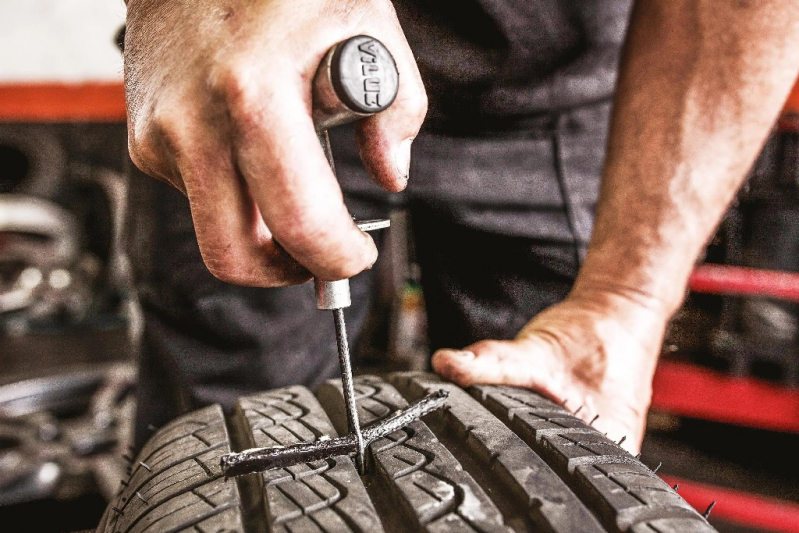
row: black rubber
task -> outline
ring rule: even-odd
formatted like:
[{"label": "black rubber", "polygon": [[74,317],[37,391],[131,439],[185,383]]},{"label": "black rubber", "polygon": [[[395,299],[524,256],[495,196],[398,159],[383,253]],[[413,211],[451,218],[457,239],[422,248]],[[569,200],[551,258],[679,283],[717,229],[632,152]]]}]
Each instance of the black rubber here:
[{"label": "black rubber", "polygon": [[466,391],[426,373],[396,373],[384,378],[361,376],[354,381],[362,425],[383,417],[427,393],[442,388],[450,391],[448,406],[373,444],[368,458],[369,474],[359,477],[350,458],[341,457],[225,480],[218,465],[224,452],[258,446],[283,445],[342,434],[347,428],[340,383],[331,380],[314,395],[304,387],[289,387],[242,398],[235,413],[226,420],[217,405],[183,416],[158,431],[135,459],[117,497],[104,514],[97,533],[190,531],[200,533],[280,531],[293,533],[348,531],[508,532],[512,531],[693,533],[716,531],[652,471],[616,444],[556,404],[532,392],[509,387],[481,386]]}]

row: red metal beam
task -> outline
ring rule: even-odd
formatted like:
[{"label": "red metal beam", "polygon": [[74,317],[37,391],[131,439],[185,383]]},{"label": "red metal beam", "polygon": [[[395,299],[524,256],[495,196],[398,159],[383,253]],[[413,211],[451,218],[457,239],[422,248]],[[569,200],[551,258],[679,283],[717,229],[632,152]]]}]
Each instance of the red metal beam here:
[{"label": "red metal beam", "polygon": [[661,475],[662,479],[671,485],[679,484],[678,493],[692,506],[702,514],[712,502],[716,502],[711,515],[724,521],[784,533],[799,533],[799,504],[734,490],[728,488],[699,483],[693,481],[666,475]]},{"label": "red metal beam", "polygon": [[799,433],[799,390],[779,387],[757,380],[731,377],[691,364],[662,360],[659,364],[654,377],[653,388],[652,408],[683,416],[750,427],[794,433]]},{"label": "red metal beam", "polygon": [[126,111],[123,85],[119,82],[104,83],[61,84],[55,83],[26,83],[0,84],[0,121],[15,122],[59,122],[80,121],[105,122],[126,120]]},{"label": "red metal beam", "polygon": [[799,81],[796,82],[784,106],[783,111],[778,120],[777,125],[778,130],[786,132],[799,132]]},{"label": "red metal beam", "polygon": [[767,296],[794,301],[799,301],[799,274],[779,271],[764,270],[733,266],[710,264],[703,264],[694,271],[689,280],[689,288],[693,291],[701,293],[716,294],[751,295]]},{"label": "red metal beam", "polygon": [[789,113],[794,112],[799,113],[799,81],[798,79],[788,97],[783,109],[783,113]]}]

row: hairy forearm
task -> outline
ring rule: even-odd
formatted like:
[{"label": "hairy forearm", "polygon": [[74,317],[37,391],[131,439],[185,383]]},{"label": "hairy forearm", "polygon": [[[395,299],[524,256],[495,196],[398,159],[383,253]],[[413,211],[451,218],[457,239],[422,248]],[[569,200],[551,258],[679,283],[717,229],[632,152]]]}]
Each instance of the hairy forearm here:
[{"label": "hairy forearm", "polygon": [[696,0],[674,1],[644,0],[636,3],[622,58],[602,189],[591,244],[573,295],[604,293],[617,294],[671,315],[681,303],[692,266],[742,182],[765,139],[799,71],[799,3],[788,1],[739,2],[731,0]]}]

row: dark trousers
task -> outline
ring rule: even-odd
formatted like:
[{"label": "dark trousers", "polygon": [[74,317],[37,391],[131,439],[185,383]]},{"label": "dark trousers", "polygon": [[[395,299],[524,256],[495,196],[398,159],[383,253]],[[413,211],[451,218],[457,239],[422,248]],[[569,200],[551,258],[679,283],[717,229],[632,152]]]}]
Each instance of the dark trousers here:
[{"label": "dark trousers", "polygon": [[[609,105],[605,104],[542,118],[540,129],[468,139],[424,133],[415,140],[410,188],[403,195],[390,197],[372,184],[361,168],[350,130],[332,134],[337,167],[350,211],[357,218],[385,217],[400,202],[410,213],[428,314],[431,348],[460,347],[484,338],[509,339],[538,312],[563,298],[569,291],[588,243],[601,171]],[[292,384],[303,384],[311,388],[339,374],[333,326],[329,313],[316,310],[312,284],[276,289],[256,289],[233,286],[212,278],[202,263],[193,230],[187,200],[174,190],[143,175],[133,175],[131,190],[131,255],[136,266],[145,321],[140,362],[140,383],[137,419],[137,443],[142,444],[149,434],[147,427],[160,425],[184,412],[216,401],[229,408],[241,394]],[[370,309],[373,275],[369,270],[352,279],[353,306],[344,311],[352,344],[357,348]]]}]

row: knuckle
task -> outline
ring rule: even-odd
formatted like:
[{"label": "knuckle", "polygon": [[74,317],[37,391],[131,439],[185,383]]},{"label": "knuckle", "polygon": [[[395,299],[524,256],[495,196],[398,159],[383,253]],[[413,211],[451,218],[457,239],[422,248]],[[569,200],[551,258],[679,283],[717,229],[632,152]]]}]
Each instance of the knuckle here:
[{"label": "knuckle", "polygon": [[212,275],[221,281],[228,283],[240,285],[246,281],[239,271],[223,261],[218,261],[211,259],[206,259],[205,262],[207,268]]},{"label": "knuckle", "polygon": [[323,244],[323,237],[318,225],[307,217],[297,216],[288,216],[286,217],[280,217],[270,224],[270,228],[278,241],[292,248],[303,250],[310,250]]},{"label": "knuckle", "polygon": [[146,146],[139,142],[140,143],[135,142],[133,138],[129,136],[128,143],[128,150],[131,160],[136,167],[143,172],[147,173],[149,168],[152,166],[152,156]]},{"label": "knuckle", "polygon": [[429,98],[423,84],[418,75],[413,77],[410,83],[402,87],[400,95],[398,95],[398,99],[400,99],[403,110],[414,123],[421,124],[427,114],[429,103]]},{"label": "knuckle", "polygon": [[213,81],[214,87],[223,97],[232,103],[236,103],[247,100],[250,95],[252,90],[244,70],[236,65],[229,65],[219,70]]},{"label": "knuckle", "polygon": [[416,102],[415,114],[416,112],[416,117],[419,121],[419,122],[423,121],[427,113],[429,106],[429,99],[427,94],[422,85],[417,90],[413,100]]},{"label": "knuckle", "polygon": [[[215,233],[207,224],[198,228],[197,236],[202,259],[208,270],[215,278],[230,284],[255,287],[282,287],[308,280],[308,272],[287,256],[253,235],[241,235],[232,238],[227,232]],[[219,222],[210,224],[212,228],[218,227]]]},{"label": "knuckle", "polygon": [[138,169],[147,174],[157,178],[165,178],[168,173],[168,166],[166,159],[152,135],[148,134],[141,136],[129,136],[128,143],[128,149],[131,160]]},{"label": "knuckle", "polygon": [[[345,229],[338,218],[339,213],[332,205],[327,209],[322,209],[317,205],[311,205],[306,202],[302,201],[289,206],[283,212],[268,223],[270,229],[281,243],[302,249],[314,249],[331,248],[344,244],[343,233]],[[340,209],[344,210],[343,203]]]},{"label": "knuckle", "polygon": [[180,173],[177,163],[178,159],[190,142],[189,136],[190,126],[180,115],[177,107],[164,104],[160,104],[151,111],[145,119],[139,120],[129,128],[128,149],[132,162],[142,171],[156,178],[172,182],[179,177]]},{"label": "knuckle", "polygon": [[176,102],[161,102],[154,110],[151,119],[154,135],[166,148],[170,152],[174,154],[179,151],[179,147],[186,145],[189,141],[190,124],[190,120],[187,121],[188,113],[183,112],[181,104]]},{"label": "knuckle", "polygon": [[368,265],[365,265],[352,259],[343,258],[344,263],[334,264],[328,270],[327,277],[334,279],[345,279],[353,277],[363,271]]},{"label": "knuckle", "polygon": [[210,262],[206,262],[206,265],[209,271],[213,276],[221,281],[231,284],[245,286],[254,286],[258,284],[253,276],[237,267],[233,265]]},{"label": "knuckle", "polygon": [[128,129],[128,150],[132,160],[137,167],[141,168],[149,165],[157,159],[157,154],[155,153],[152,129],[149,125],[149,121],[145,120],[131,120]]},{"label": "knuckle", "polygon": [[240,122],[246,122],[248,118],[253,115],[258,103],[266,99],[264,85],[254,71],[252,66],[243,65],[233,60],[230,64],[220,68],[211,77],[211,83],[212,91],[226,103],[234,119]]}]

